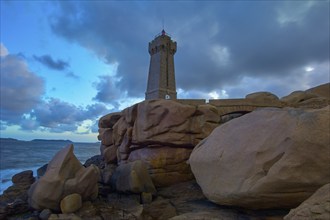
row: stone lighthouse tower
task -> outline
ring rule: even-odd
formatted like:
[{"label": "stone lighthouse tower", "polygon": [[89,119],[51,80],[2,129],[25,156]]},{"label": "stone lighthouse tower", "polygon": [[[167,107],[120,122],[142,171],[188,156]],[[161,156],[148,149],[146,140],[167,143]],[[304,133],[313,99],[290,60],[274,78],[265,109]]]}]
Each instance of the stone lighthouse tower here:
[{"label": "stone lighthouse tower", "polygon": [[148,80],[146,95],[145,99],[175,99],[177,98],[175,78],[174,63],[174,55],[176,51],[177,47],[176,42],[172,41],[170,35],[169,37],[163,29],[160,34],[156,36],[154,40],[149,43],[149,53],[151,57],[150,62]]}]

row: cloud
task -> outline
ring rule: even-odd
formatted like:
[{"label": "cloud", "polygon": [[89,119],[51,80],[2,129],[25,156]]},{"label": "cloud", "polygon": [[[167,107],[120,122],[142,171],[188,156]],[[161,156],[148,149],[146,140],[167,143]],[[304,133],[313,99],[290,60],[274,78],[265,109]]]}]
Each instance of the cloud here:
[{"label": "cloud", "polygon": [[[39,56],[33,55],[33,58],[40,63],[46,66],[47,68],[58,71],[64,71],[69,69],[70,65],[69,63],[60,59],[59,58],[56,62],[50,55],[45,55]],[[79,79],[79,76],[78,76],[71,71],[67,71],[65,75],[67,77],[69,77],[75,79]]]},{"label": "cloud", "polygon": [[[297,4],[297,2],[291,1],[287,1],[281,7],[277,9],[277,21],[283,26],[291,23],[295,23],[302,24],[302,23],[311,7],[315,4],[315,1],[304,1]],[[295,8],[294,9],[294,10],[291,9]]]},{"label": "cloud", "polygon": [[50,55],[46,55],[38,56],[34,55],[33,58],[37,61],[44,65],[50,69],[54,70],[61,71],[65,70],[70,67],[70,65],[69,63],[64,61],[60,59],[59,58],[56,62]]},{"label": "cloud", "polygon": [[101,75],[103,76],[99,76],[99,80],[98,82],[94,82],[94,86],[97,90],[97,93],[93,100],[105,103],[111,104],[116,107],[118,107],[118,100],[124,97],[126,93],[119,90],[121,89],[117,88],[118,83],[120,83],[120,79],[118,79],[112,76],[108,75]]},{"label": "cloud", "polygon": [[72,72],[70,72],[72,71],[68,72],[67,71],[66,76],[69,77],[76,79],[79,79],[79,76],[78,76]]},{"label": "cloud", "polygon": [[[143,97],[145,92],[149,62],[149,55],[147,51],[148,42],[152,40],[154,35],[161,30],[161,20],[165,18],[166,27],[178,44],[178,49],[175,55],[177,86],[188,92],[196,90],[206,93],[216,90],[220,91],[229,86],[244,86],[245,77],[272,80],[289,76],[299,78],[304,74],[297,70],[311,62],[321,64],[329,60],[329,33],[328,6],[326,2],[319,1],[289,2],[228,2],[125,2],[61,2],[59,3],[62,14],[52,16],[51,26],[54,33],[70,41],[77,42],[81,45],[93,51],[109,63],[118,62],[118,66],[116,87],[123,91],[127,91],[127,95],[131,97]],[[112,95],[100,92],[95,99],[106,101],[106,95]],[[321,75],[319,81],[323,82],[328,79],[327,75]],[[279,92],[283,89],[279,85],[275,92]],[[99,88],[107,86],[104,82]],[[290,89],[294,90],[293,86],[287,85]],[[110,82],[110,92],[113,86]],[[259,85],[253,89],[259,89]]]},{"label": "cloud", "polygon": [[43,129],[47,130],[51,132],[59,133],[69,131],[73,132],[77,131],[78,127],[82,125],[86,120],[90,120],[95,121],[101,116],[107,114],[110,110],[103,104],[98,103],[90,105],[84,107],[80,106],[76,106],[70,103],[62,101],[58,99],[54,98],[50,98],[50,99],[41,103],[35,108],[33,109],[27,117],[24,117],[21,123],[21,128],[24,130],[34,130]]},{"label": "cloud", "polygon": [[[8,124],[15,123],[20,121],[23,114],[27,113],[41,102],[45,87],[43,79],[32,72],[30,72],[26,63],[22,58],[16,55],[8,54],[1,57],[1,77],[0,100],[1,120],[10,123]],[[2,44],[2,50],[7,51],[5,47]]]},{"label": "cloud", "polygon": [[[0,99],[1,121],[1,130],[5,130],[7,126],[14,125],[18,125],[23,130],[33,131],[34,130],[41,130],[59,133],[60,132],[70,131],[75,132],[79,126],[83,125],[86,120],[96,121],[101,116],[107,114],[111,110],[104,104],[100,103],[96,103],[84,106],[77,106],[56,98],[51,98],[47,100],[43,99],[45,83],[43,79],[34,73],[30,72],[26,62],[21,56],[3,53],[1,57],[1,67],[0,71],[1,77]],[[1,44],[2,51],[8,51],[3,44]]]},{"label": "cloud", "polygon": [[45,128],[49,128],[53,132],[75,131],[81,123],[86,120],[95,120],[99,117],[109,112],[109,109],[103,104],[98,103],[91,105],[87,105],[86,107],[76,106],[70,103],[59,100],[60,99],[51,98],[51,99],[37,106],[31,113],[31,118],[39,124],[37,125]]},{"label": "cloud", "polygon": [[0,43],[0,57],[7,56],[9,53],[7,49],[3,44],[4,43]]}]

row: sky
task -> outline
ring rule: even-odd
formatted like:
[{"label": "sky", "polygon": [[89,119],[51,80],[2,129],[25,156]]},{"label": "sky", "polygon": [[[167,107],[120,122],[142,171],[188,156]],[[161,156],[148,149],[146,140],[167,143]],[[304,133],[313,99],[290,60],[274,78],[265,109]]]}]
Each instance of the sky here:
[{"label": "sky", "polygon": [[68,139],[81,142],[97,142],[97,122],[100,117],[111,112],[117,112],[131,105],[144,100],[150,59],[148,52],[148,44],[163,28],[177,43],[177,51],[175,55],[175,69],[178,98],[196,98],[211,99],[244,98],[247,94],[260,91],[272,92],[280,98],[297,90],[303,90],[329,82],[329,1],[172,1],[1,1],[0,53],[1,63],[1,136],[27,140],[38,138],[53,139]]}]

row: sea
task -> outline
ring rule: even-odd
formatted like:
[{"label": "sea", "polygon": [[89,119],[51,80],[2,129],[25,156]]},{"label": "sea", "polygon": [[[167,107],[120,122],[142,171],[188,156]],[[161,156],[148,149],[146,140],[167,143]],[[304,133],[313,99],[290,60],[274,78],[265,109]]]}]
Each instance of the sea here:
[{"label": "sea", "polygon": [[59,150],[68,145],[72,143],[74,146],[74,154],[83,165],[86,160],[95,155],[100,155],[100,143],[80,143],[72,142],[68,140],[43,140],[23,141],[14,139],[6,138],[0,138],[0,195],[3,194],[3,191],[13,184],[12,183],[11,179],[13,175],[26,170],[32,170],[35,177],[37,169],[46,164],[52,159]]}]

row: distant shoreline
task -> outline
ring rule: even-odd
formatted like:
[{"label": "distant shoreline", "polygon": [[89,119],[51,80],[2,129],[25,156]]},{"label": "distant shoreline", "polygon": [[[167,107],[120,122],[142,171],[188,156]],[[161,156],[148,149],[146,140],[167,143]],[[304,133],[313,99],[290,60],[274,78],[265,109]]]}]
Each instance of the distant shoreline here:
[{"label": "distant shoreline", "polygon": [[98,142],[75,142],[70,140],[56,139],[41,139],[25,140],[21,140],[13,138],[0,138],[0,141],[9,141],[26,142],[53,142],[70,143],[100,143]]}]

